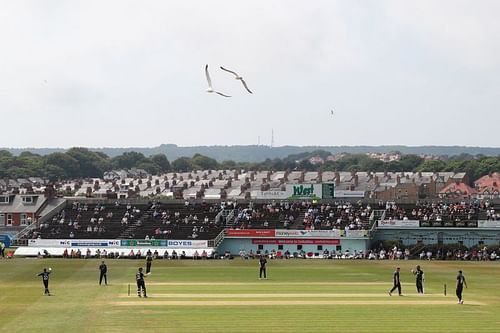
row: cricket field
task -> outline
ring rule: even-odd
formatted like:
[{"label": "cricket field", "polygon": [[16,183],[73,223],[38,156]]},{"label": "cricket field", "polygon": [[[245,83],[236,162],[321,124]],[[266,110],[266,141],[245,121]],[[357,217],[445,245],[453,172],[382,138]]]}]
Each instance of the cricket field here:
[{"label": "cricket field", "polygon": [[[135,274],[139,266],[145,266],[145,260],[106,260],[108,267],[108,286],[98,284],[100,260],[52,259],[34,259],[16,258],[11,260],[0,260],[0,332],[149,332],[392,332],[455,332],[500,332],[500,262],[422,261],[354,261],[324,260],[268,260],[268,280],[258,280],[258,260],[157,260],[153,262],[152,274],[145,278],[149,299],[136,297]],[[464,305],[458,305],[455,295],[455,277],[459,269],[463,270],[469,288],[464,290]],[[388,291],[392,286],[392,271],[400,265],[404,296],[388,296]],[[419,263],[425,273],[425,295],[416,294],[415,279],[410,271]],[[51,267],[50,285],[51,297],[44,296],[41,278],[36,276],[45,267]],[[443,289],[447,284],[446,297]]]}]

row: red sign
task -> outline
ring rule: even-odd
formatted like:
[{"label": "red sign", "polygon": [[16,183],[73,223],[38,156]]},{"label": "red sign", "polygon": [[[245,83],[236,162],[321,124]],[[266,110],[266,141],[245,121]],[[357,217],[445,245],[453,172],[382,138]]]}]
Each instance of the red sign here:
[{"label": "red sign", "polygon": [[252,239],[252,244],[269,244],[288,245],[292,244],[303,245],[340,245],[340,239],[292,239],[294,238],[286,239],[288,238],[282,239],[278,239],[275,238],[271,239]]},{"label": "red sign", "polygon": [[228,229],[227,232],[226,236],[229,237],[275,237],[275,230],[273,229]]}]

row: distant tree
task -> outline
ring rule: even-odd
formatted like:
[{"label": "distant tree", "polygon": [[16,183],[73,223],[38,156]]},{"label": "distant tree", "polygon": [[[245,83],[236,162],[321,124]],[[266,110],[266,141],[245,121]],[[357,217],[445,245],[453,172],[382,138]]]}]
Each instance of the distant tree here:
[{"label": "distant tree", "polygon": [[47,165],[52,165],[57,167],[63,170],[63,174],[58,174],[58,178],[76,178],[80,176],[80,166],[78,161],[74,158],[68,154],[62,153],[53,153],[45,156],[45,161]]},{"label": "distant tree", "polygon": [[237,168],[237,163],[234,161],[230,160],[226,160],[222,162],[221,161],[220,165],[219,165],[221,169],[233,169]]},{"label": "distant tree", "polygon": [[111,162],[114,168],[121,169],[128,169],[135,168],[141,163],[145,163],[148,159],[141,153],[135,152],[131,151],[133,152],[126,152],[121,155],[115,157],[111,159]]},{"label": "distant tree", "polygon": [[217,169],[218,168],[218,164],[216,160],[212,158],[199,154],[195,154],[191,160],[191,163],[199,168],[203,170],[213,169]]},{"label": "distant tree", "polygon": [[180,172],[186,172],[192,170],[193,170],[193,165],[190,158],[186,157],[180,157],[172,162],[172,167],[173,171]]},{"label": "distant tree", "polygon": [[171,166],[169,161],[168,160],[166,155],[164,154],[155,154],[157,155],[152,155],[150,158],[151,161],[159,167],[161,172],[167,172],[171,170]]},{"label": "distant tree", "polygon": [[146,161],[140,163],[136,166],[135,167],[146,170],[148,173],[156,175],[159,175],[161,172],[162,171],[159,166],[151,161]]},{"label": "distant tree", "polygon": [[84,178],[87,177],[102,177],[103,173],[111,169],[111,165],[109,159],[104,157],[107,156],[101,153],[96,153],[85,148],[72,148],[65,153],[78,161],[80,166],[80,177]]},{"label": "distant tree", "polygon": [[416,171],[431,172],[437,172],[445,170],[446,164],[444,161],[438,160],[426,160],[420,165],[416,168]]}]

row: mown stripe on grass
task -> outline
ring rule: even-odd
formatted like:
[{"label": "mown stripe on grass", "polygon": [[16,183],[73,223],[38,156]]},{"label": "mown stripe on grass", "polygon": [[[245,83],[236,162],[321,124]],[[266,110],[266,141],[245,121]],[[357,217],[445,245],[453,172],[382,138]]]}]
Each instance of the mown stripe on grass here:
[{"label": "mown stripe on grass", "polygon": [[[387,293],[311,293],[224,293],[208,294],[186,293],[156,293],[151,297],[156,298],[302,298],[300,297],[317,298],[380,298],[382,297],[387,298],[389,297]],[[414,294],[405,294],[404,297],[429,298],[443,297],[442,295],[436,294],[428,294],[424,295]],[[127,298],[132,296],[124,295],[119,295],[120,298]]]},{"label": "mown stripe on grass", "polygon": [[[291,306],[298,305],[312,305],[316,306],[325,305],[413,305],[420,305],[424,306],[435,305],[450,305],[454,303],[447,300],[388,300],[384,301],[378,300],[363,300],[359,301],[347,300],[290,300],[283,301],[275,300],[261,300],[257,301],[249,300],[227,301],[223,300],[201,301],[166,301],[144,300],[138,299],[135,301],[123,301],[113,302],[110,304],[121,306],[207,306],[274,306],[278,305],[280,306],[287,305]],[[477,306],[486,304],[474,301],[468,301],[466,305],[473,305]],[[456,305],[460,307],[464,305]]]}]

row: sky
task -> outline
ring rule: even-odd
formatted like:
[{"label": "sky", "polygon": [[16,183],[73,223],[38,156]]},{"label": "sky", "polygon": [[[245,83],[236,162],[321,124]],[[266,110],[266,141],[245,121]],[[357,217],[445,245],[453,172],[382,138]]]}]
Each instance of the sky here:
[{"label": "sky", "polygon": [[[46,1],[0,0],[0,147],[147,147],[169,142],[183,146],[269,144],[274,130],[274,146],[291,145],[455,145],[500,147],[500,37],[500,1],[423,0],[309,1],[282,0],[226,1],[139,1],[117,0]],[[232,96],[228,98],[206,93],[205,64],[209,64],[214,88]],[[234,77],[220,70],[220,65],[241,73],[254,94],[248,94]]]}]

